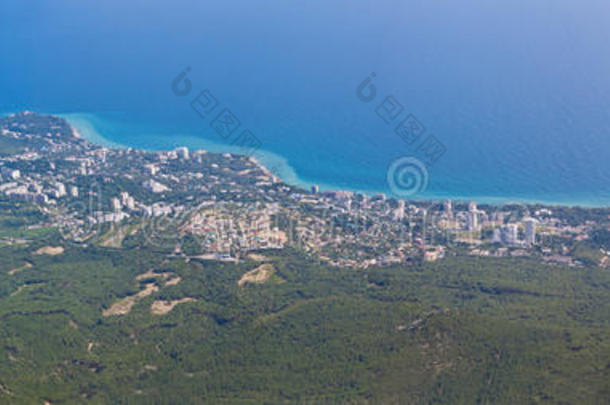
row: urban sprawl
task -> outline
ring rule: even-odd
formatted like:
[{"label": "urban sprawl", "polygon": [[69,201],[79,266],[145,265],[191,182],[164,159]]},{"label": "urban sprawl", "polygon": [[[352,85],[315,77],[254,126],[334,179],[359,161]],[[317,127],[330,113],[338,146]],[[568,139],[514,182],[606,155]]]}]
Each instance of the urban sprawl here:
[{"label": "urban sprawl", "polygon": [[[418,261],[434,261],[456,254],[503,257],[532,256],[544,261],[579,266],[584,260],[574,252],[596,232],[608,230],[610,210],[511,204],[502,206],[478,205],[473,202],[428,202],[399,200],[380,194],[374,196],[343,191],[320,191],[317,186],[307,190],[286,184],[251,157],[233,154],[217,154],[181,147],[174,150],[153,152],[128,148],[114,149],[94,145],[83,139],[61,118],[25,112],[0,119],[0,139],[14,151],[0,155],[0,195],[8,201],[31,204],[39,209],[45,219],[33,227],[59,229],[64,238],[77,244],[92,244],[120,248],[132,241],[167,250],[167,254],[213,260],[237,261],[246,254],[265,249],[296,248],[329,265],[341,267],[366,267]],[[607,263],[607,252],[601,250],[593,256],[600,266]],[[20,243],[16,240],[4,240],[8,243]]]}]

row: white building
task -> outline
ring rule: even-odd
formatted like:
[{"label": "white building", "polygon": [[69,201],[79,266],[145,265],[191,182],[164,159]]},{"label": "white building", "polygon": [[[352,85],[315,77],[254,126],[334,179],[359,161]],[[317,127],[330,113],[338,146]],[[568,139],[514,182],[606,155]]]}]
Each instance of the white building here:
[{"label": "white building", "polygon": [[0,192],[5,192],[10,189],[18,186],[18,183],[14,182],[9,182],[11,183],[5,183],[0,185]]},{"label": "white building", "polygon": [[504,229],[503,232],[503,239],[506,244],[511,245],[515,245],[519,244],[518,231],[518,224],[507,224]]},{"label": "white building", "polygon": [[120,199],[123,206],[127,208],[129,210],[135,210],[135,202],[134,198],[130,196],[128,192],[122,192],[120,195]]},{"label": "white building", "polygon": [[121,205],[122,207],[120,200],[117,198],[112,198],[111,203],[112,208],[114,212],[118,212],[117,213],[121,211]]},{"label": "white building", "polygon": [[16,185],[15,187],[11,188],[5,190],[5,194],[8,196],[24,196],[29,193],[27,186],[23,185]]},{"label": "white building", "polygon": [[59,181],[56,185],[57,192],[59,196],[66,196],[67,194],[66,188],[64,184],[60,182]]},{"label": "white building", "polygon": [[64,184],[60,182],[56,182],[54,190],[53,188],[50,193],[54,198],[58,199],[63,197],[67,195],[67,193],[66,188]]},{"label": "white building", "polygon": [[19,170],[14,169],[6,167],[2,167],[1,172],[2,175],[10,179],[15,180],[19,179],[21,174]]},{"label": "white building", "polygon": [[526,244],[531,245],[535,245],[536,241],[536,220],[532,218],[527,218],[523,221],[525,228],[525,240]]},{"label": "white building", "polygon": [[96,212],[94,215],[93,220],[92,222],[100,224],[102,223],[113,222],[117,223],[122,221],[124,219],[129,217],[129,215],[125,213],[122,212],[118,213],[110,213]]},{"label": "white building", "polygon": [[189,158],[189,151],[187,147],[180,147],[176,149],[176,154],[177,152],[178,157],[184,160],[188,160]]},{"label": "white building", "polygon": [[467,227],[468,231],[475,232],[479,231],[478,213],[475,209],[475,211],[469,211],[467,214]]},{"label": "white building", "polygon": [[157,217],[158,216],[166,216],[171,214],[173,210],[171,206],[168,206],[161,203],[155,203],[151,208],[151,216]]},{"label": "white building", "polygon": [[159,168],[155,165],[153,164],[149,164],[144,166],[148,173],[149,174],[153,176],[156,175],[159,170]]},{"label": "white building", "polygon": [[143,187],[147,190],[154,193],[162,193],[170,190],[168,187],[160,183],[153,180],[148,180],[143,183]]},{"label": "white building", "polygon": [[502,229],[498,228],[497,228],[493,230],[493,234],[491,243],[502,243],[503,241]]},{"label": "white building", "polygon": [[453,211],[452,202],[451,200],[447,200],[444,204],[444,213],[447,218],[452,219],[453,219]]},{"label": "white building", "polygon": [[396,220],[401,221],[404,219],[405,215],[405,201],[403,200],[398,200],[398,205],[397,209],[393,212],[393,219]]}]

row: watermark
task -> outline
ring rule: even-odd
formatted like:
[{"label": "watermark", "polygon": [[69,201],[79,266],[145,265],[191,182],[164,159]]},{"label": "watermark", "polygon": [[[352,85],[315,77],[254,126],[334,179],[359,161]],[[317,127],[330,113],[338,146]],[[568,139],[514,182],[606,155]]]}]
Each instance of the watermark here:
[{"label": "watermark", "polygon": [[421,193],[426,190],[428,183],[428,172],[425,165],[418,159],[414,157],[402,157],[393,161],[390,165],[387,171],[386,178],[387,183],[393,195],[399,198],[407,198],[415,195]]},{"label": "watermark", "polygon": [[[242,127],[242,121],[226,106],[222,107],[221,102],[208,88],[199,91],[189,102],[191,108],[202,120],[209,121],[209,125],[217,134],[221,139],[228,142],[239,149],[241,154],[248,156],[252,156],[261,148],[262,143],[257,136],[248,129]],[[192,68],[187,67],[174,78],[171,83],[171,90],[176,97],[188,97],[193,95],[193,84],[189,77]]]},{"label": "watermark", "polygon": [[[411,197],[424,192],[428,185],[428,169],[440,160],[447,150],[446,146],[436,137],[431,134],[426,134],[427,130],[423,123],[413,114],[406,112],[404,106],[395,96],[390,94],[385,97],[374,109],[376,115],[387,125],[392,127],[394,132],[412,152],[413,156],[405,156],[397,159],[390,164],[386,176],[387,183],[393,195],[399,198]],[[368,104],[376,100],[378,95],[377,86],[373,83],[377,75],[373,72],[362,81],[356,88],[356,97],[362,102]]]},{"label": "watermark", "polygon": [[[231,145],[238,149],[238,154],[254,159],[262,146],[260,139],[249,129],[244,127],[240,118],[230,108],[223,104],[215,94],[208,88],[196,88],[191,79],[191,67],[187,67],[171,81],[170,90],[176,97],[187,99],[190,109],[217,134],[222,141]],[[206,208],[197,203],[179,209],[164,207],[154,207],[145,217],[145,234],[147,244],[158,247],[169,248],[183,244],[186,240],[199,245],[204,250],[215,238],[220,240],[224,238],[224,228],[211,225],[209,231],[210,237],[204,237],[196,232],[188,232],[188,225]],[[272,174],[276,175],[272,169]]]}]

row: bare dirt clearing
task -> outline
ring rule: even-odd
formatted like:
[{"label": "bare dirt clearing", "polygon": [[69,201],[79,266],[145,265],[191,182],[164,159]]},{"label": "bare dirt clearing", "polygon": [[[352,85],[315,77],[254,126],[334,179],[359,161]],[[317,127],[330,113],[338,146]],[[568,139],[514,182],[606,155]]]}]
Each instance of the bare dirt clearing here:
[{"label": "bare dirt clearing", "polygon": [[238,282],[238,284],[240,287],[247,283],[260,284],[265,283],[273,274],[275,270],[273,266],[267,263],[268,264],[263,264],[252,270],[244,274]]},{"label": "bare dirt clearing", "polygon": [[148,272],[138,275],[136,278],[137,281],[154,278],[162,278],[166,280],[171,276],[174,274],[170,272],[156,272],[153,270],[149,270]]},{"label": "bare dirt clearing", "polygon": [[266,256],[259,254],[251,253],[246,256],[247,259],[254,261],[263,262],[268,260]]},{"label": "bare dirt clearing", "polygon": [[[149,270],[148,272],[141,274],[136,277],[136,280],[139,281],[147,279],[158,278],[163,278],[165,281],[165,286],[170,286],[179,284],[183,278],[174,275],[174,273],[170,272],[156,272],[153,270]],[[172,278],[170,277],[175,276]]]},{"label": "bare dirt clearing", "polygon": [[171,301],[163,301],[159,300],[154,302],[151,306],[151,313],[154,315],[164,315],[170,312],[177,305],[189,302],[194,302],[198,300],[188,297],[177,300]]},{"label": "bare dirt clearing", "polygon": [[[116,302],[109,308],[103,311],[103,316],[122,315],[129,314],[135,304],[141,299],[155,292],[159,291],[159,287],[155,283],[150,281],[145,283],[144,289],[133,295],[124,298]],[[165,282],[164,286],[168,286],[177,285],[182,279],[171,272],[162,272],[151,270],[136,276],[135,280],[139,282],[152,279],[163,279]],[[190,302],[190,297],[185,299],[176,301],[156,301],[152,304],[151,311],[155,314],[161,315],[170,311],[177,305],[183,302]]]},{"label": "bare dirt clearing", "polygon": [[63,254],[64,252],[64,248],[60,246],[58,247],[46,246],[41,248],[34,252],[35,255],[49,255],[53,256]]},{"label": "bare dirt clearing", "polygon": [[129,313],[137,301],[159,290],[159,288],[153,283],[146,284],[145,289],[141,291],[134,295],[126,297],[116,302],[108,309],[103,311],[103,316],[122,315],[130,314]]},{"label": "bare dirt clearing", "polygon": [[32,268],[32,264],[28,262],[27,262],[22,266],[8,271],[8,275],[14,275],[28,268]]},{"label": "bare dirt clearing", "polygon": [[166,280],[165,286],[170,286],[179,284],[181,281],[182,280],[181,277],[176,277],[167,281]]}]

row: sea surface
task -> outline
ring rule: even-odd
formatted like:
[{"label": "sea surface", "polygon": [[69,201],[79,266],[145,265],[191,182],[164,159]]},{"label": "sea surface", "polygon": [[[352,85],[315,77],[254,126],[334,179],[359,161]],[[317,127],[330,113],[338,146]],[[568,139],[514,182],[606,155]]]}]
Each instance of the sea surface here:
[{"label": "sea surface", "polygon": [[[28,110],[64,115],[88,140],[109,145],[163,150],[181,145],[221,152],[238,152],[243,130],[257,143],[256,157],[291,184],[395,194],[388,172],[400,157],[416,157],[422,164],[426,181],[410,198],[447,198],[493,202],[521,201],[594,206],[610,206],[610,3],[606,0],[554,0],[483,2],[478,0],[442,1],[340,0],[336,1],[230,0],[219,2],[186,1],[78,1],[25,0],[0,2],[0,113]],[[408,135],[396,129],[404,121],[410,125]],[[218,131],[218,122],[231,123]]]}]

